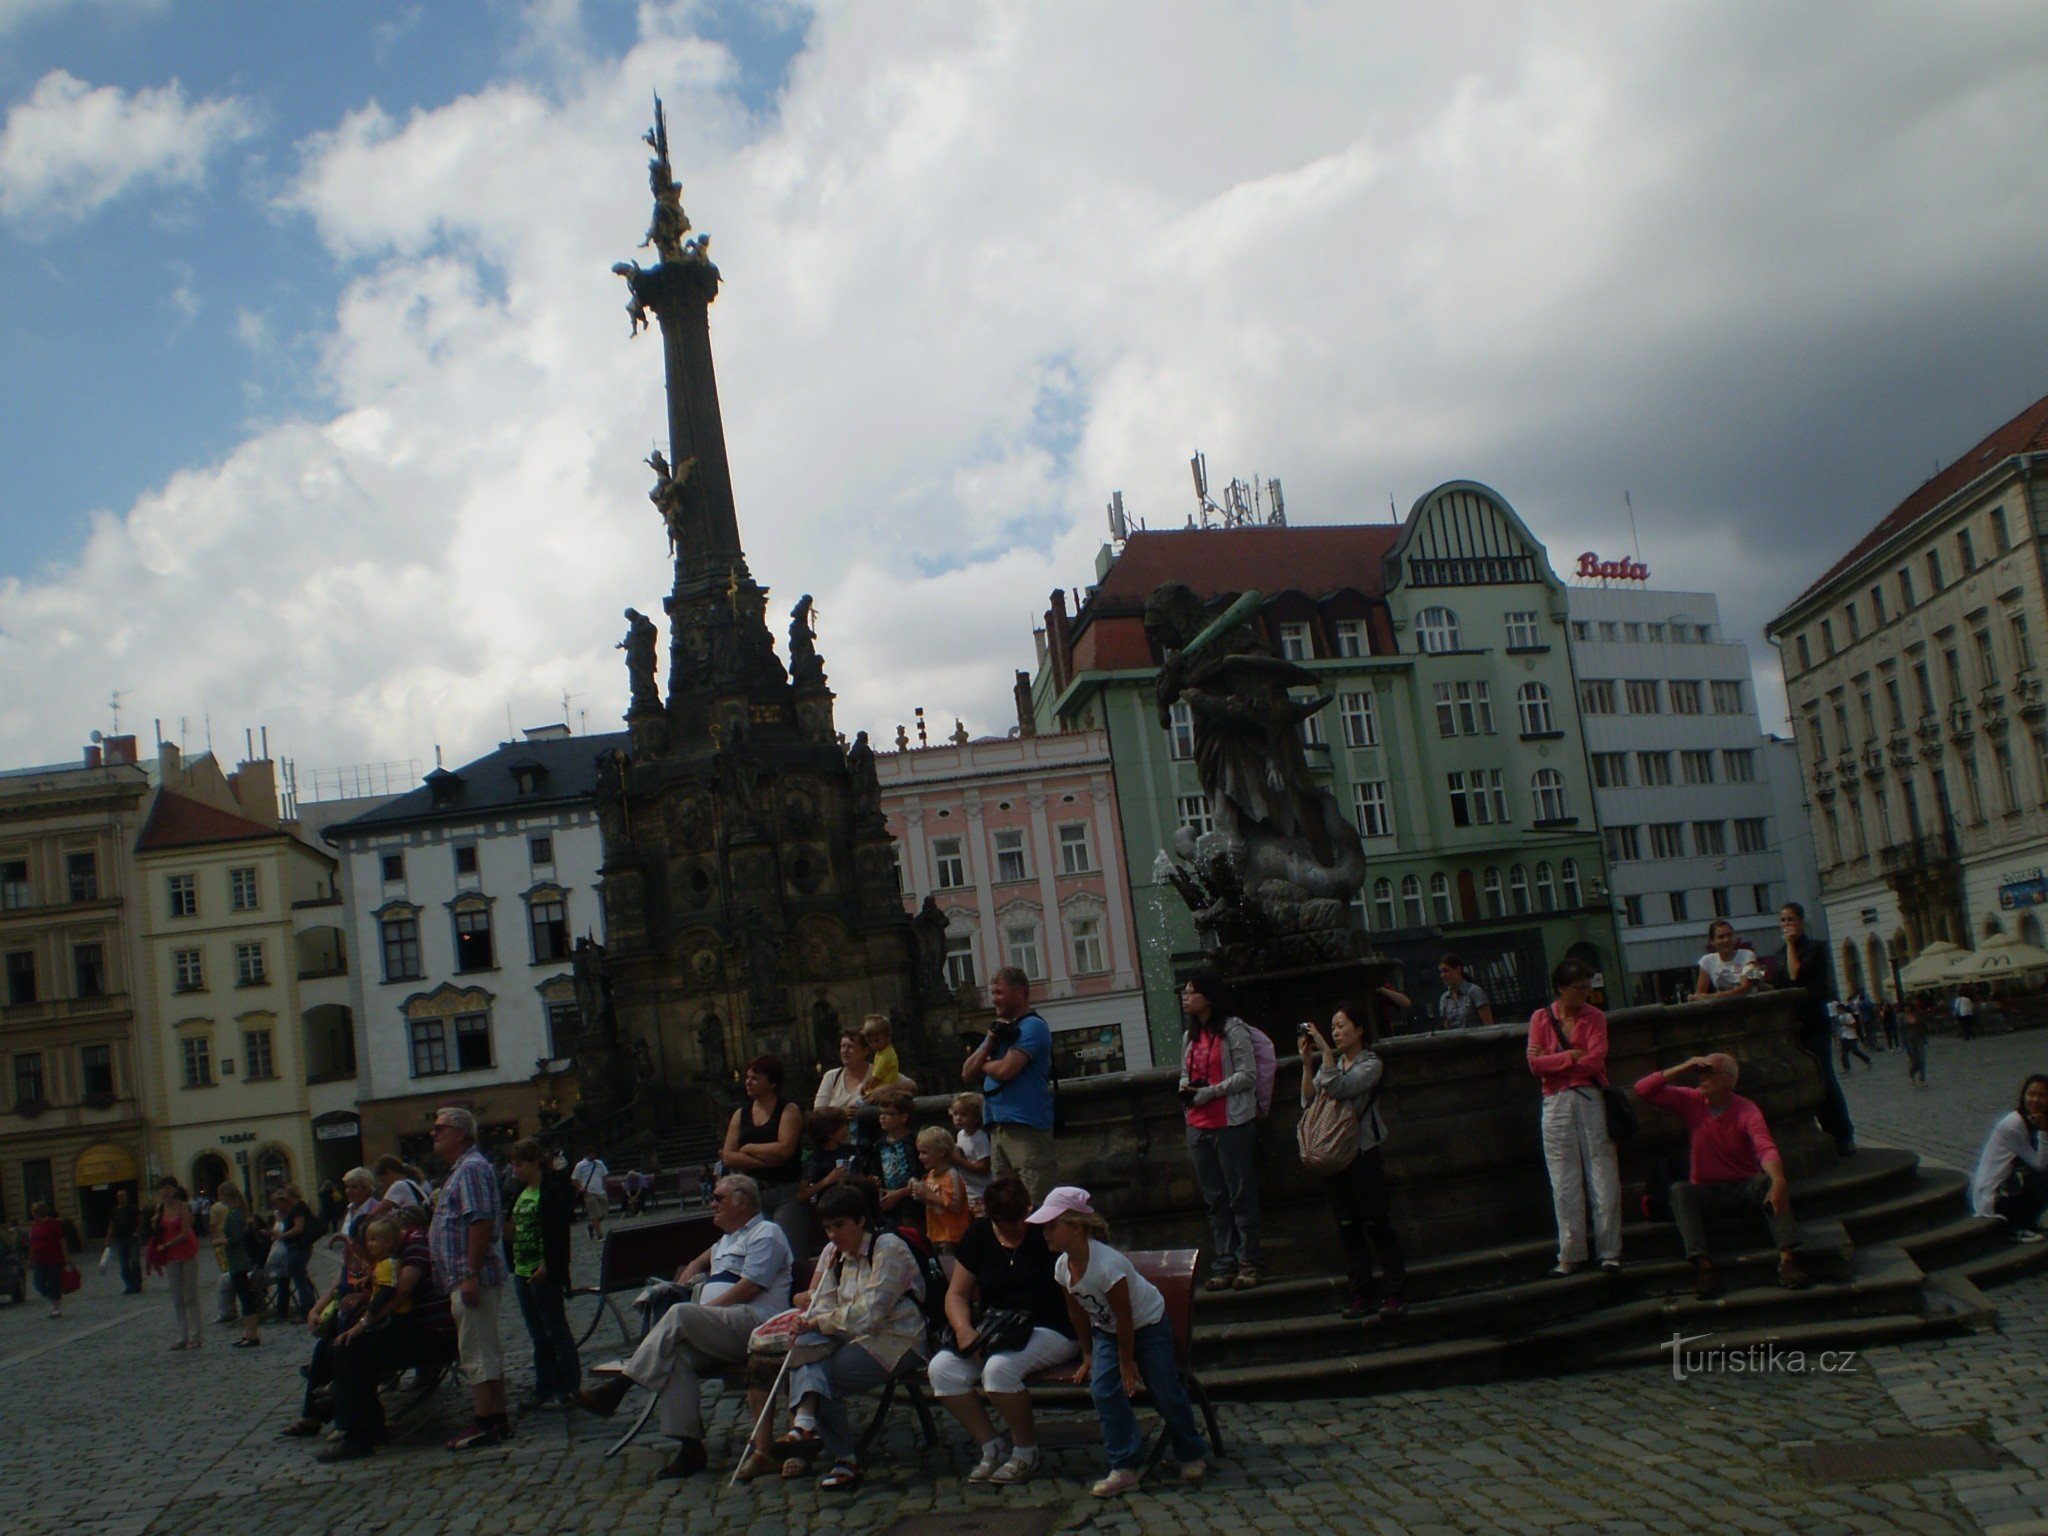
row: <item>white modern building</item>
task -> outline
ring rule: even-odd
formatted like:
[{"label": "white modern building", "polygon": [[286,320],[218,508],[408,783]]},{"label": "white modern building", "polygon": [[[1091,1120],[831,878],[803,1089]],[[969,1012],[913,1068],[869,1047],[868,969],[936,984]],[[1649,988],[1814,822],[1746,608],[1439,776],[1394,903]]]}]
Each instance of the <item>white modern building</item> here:
[{"label": "white modern building", "polygon": [[351,975],[360,1045],[357,1064],[363,1154],[424,1158],[434,1109],[459,1102],[476,1111],[489,1144],[532,1134],[572,1107],[555,1099],[569,1084],[569,1042],[578,1023],[570,957],[576,936],[604,937],[598,882],[603,849],[593,803],[599,758],[626,746],[622,734],[572,736],[565,725],[538,728],[457,770],[433,769],[420,787],[323,834],[341,856],[345,909],[359,963]]},{"label": "white modern building", "polygon": [[1776,909],[1787,899],[1817,902],[1809,838],[1802,868],[1787,869],[1786,837],[1806,838],[1803,818],[1788,828],[1771,776],[1784,762],[1759,726],[1747,647],[1723,636],[1714,594],[1648,590],[1629,574],[1570,590],[1572,647],[1594,789],[1633,1002],[1690,993],[1709,924],[1725,916],[1759,952],[1777,947]]}]

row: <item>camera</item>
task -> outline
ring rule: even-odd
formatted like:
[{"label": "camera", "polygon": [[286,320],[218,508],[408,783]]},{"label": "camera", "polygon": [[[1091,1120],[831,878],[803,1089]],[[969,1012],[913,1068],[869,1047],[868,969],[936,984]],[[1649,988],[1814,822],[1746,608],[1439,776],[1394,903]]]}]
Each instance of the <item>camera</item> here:
[{"label": "camera", "polygon": [[1021,1026],[1016,1020],[998,1019],[991,1026],[989,1032],[991,1039],[1006,1050],[1021,1038]]}]

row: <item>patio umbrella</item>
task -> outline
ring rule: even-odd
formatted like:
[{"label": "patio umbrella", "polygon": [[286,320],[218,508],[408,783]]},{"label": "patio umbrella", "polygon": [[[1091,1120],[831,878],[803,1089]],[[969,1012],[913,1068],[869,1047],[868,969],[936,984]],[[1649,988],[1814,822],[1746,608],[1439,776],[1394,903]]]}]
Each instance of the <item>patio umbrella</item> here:
[{"label": "patio umbrella", "polygon": [[1941,987],[1953,979],[1956,964],[1971,959],[1971,952],[1945,940],[1937,940],[1927,946],[1920,955],[1902,967],[1899,974],[1902,983],[1908,990],[1927,990]]},{"label": "patio umbrella", "polygon": [[2048,971],[2048,951],[2002,931],[1985,938],[1975,952],[1956,962],[1948,975],[1954,980],[1978,982],[1992,981]]}]

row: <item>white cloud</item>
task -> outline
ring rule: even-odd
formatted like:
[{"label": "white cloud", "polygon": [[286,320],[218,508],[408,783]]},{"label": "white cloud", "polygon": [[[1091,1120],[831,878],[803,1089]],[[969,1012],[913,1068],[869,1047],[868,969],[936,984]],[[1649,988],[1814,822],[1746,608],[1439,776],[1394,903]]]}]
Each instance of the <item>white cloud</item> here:
[{"label": "white cloud", "polygon": [[93,87],[60,68],[45,75],[26,98],[10,108],[0,135],[0,217],[32,225],[87,218],[133,187],[147,184],[193,186],[202,181],[210,157],[254,131],[254,117],[246,103],[232,97],[190,101],[177,81],[128,93],[113,86]]},{"label": "white cloud", "polygon": [[[821,10],[771,120],[735,101],[733,61],[650,7],[643,42],[622,61],[565,62],[544,88],[508,83],[398,121],[368,105],[310,144],[291,201],[352,276],[317,364],[327,419],[271,426],[98,524],[76,567],[0,586],[0,761],[55,754],[92,725],[109,686],[145,712],[257,723],[309,764],[471,752],[573,696],[599,729],[624,705],[620,608],[659,612],[666,555],[640,463],[662,423],[658,339],[630,341],[612,261],[632,256],[648,214],[639,135],[654,86],[667,95],[686,202],[727,275],[712,321],[744,536],[779,608],[813,591],[842,724],[886,739],[922,703],[937,726],[1001,730],[1048,590],[1087,583],[1110,489],[1156,527],[1185,520],[1187,453],[1205,447],[1215,476],[1281,474],[1297,521],[1377,520],[1441,479],[1472,475],[1502,489],[1561,559],[1622,536],[1621,490],[1632,488],[1657,579],[1725,592],[1730,628],[1746,632],[1890,504],[1932,452],[1953,452],[2040,391],[2043,160],[2045,41],[2017,15],[1977,15],[1930,34],[1913,9],[1871,7],[1823,22],[1770,8],[1241,7],[1224,1],[1070,12],[997,4]],[[252,349],[270,344],[262,314],[237,316]]]}]

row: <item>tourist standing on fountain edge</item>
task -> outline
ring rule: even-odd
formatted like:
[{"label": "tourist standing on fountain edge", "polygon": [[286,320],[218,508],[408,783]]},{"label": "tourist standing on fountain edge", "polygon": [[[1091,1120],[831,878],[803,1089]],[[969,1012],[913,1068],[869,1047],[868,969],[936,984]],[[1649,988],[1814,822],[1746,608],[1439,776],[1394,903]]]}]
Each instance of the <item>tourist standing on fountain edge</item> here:
[{"label": "tourist standing on fountain edge", "polygon": [[981,1090],[991,1143],[991,1176],[1020,1176],[1034,1200],[1041,1200],[1053,1186],[1056,1173],[1053,1133],[1054,1105],[1050,1076],[1052,1040],[1049,1024],[1029,1006],[1029,978],[1016,966],[997,970],[988,988],[995,1019],[988,1035],[963,1064],[962,1081]]},{"label": "tourist standing on fountain edge", "polygon": [[1584,962],[1567,958],[1554,969],[1552,979],[1556,1000],[1531,1016],[1527,1049],[1530,1070],[1538,1077],[1544,1095],[1541,1139],[1552,1188],[1559,1246],[1555,1275],[1569,1275],[1584,1265],[1588,1256],[1587,1193],[1590,1186],[1592,1209],[1592,1246],[1603,1271],[1620,1271],[1621,1209],[1617,1157],[1609,1134],[1602,1091],[1607,1085],[1608,1025],[1604,1014],[1589,1002],[1594,973]]},{"label": "tourist standing on fountain edge", "polygon": [[1185,1024],[1179,1091],[1196,1179],[1207,1209],[1213,1242],[1206,1290],[1251,1289],[1262,1281],[1261,1216],[1256,1162],[1257,1057],[1249,1026],[1233,1015],[1227,991],[1217,973],[1204,968],[1187,977],[1180,992]]}]

